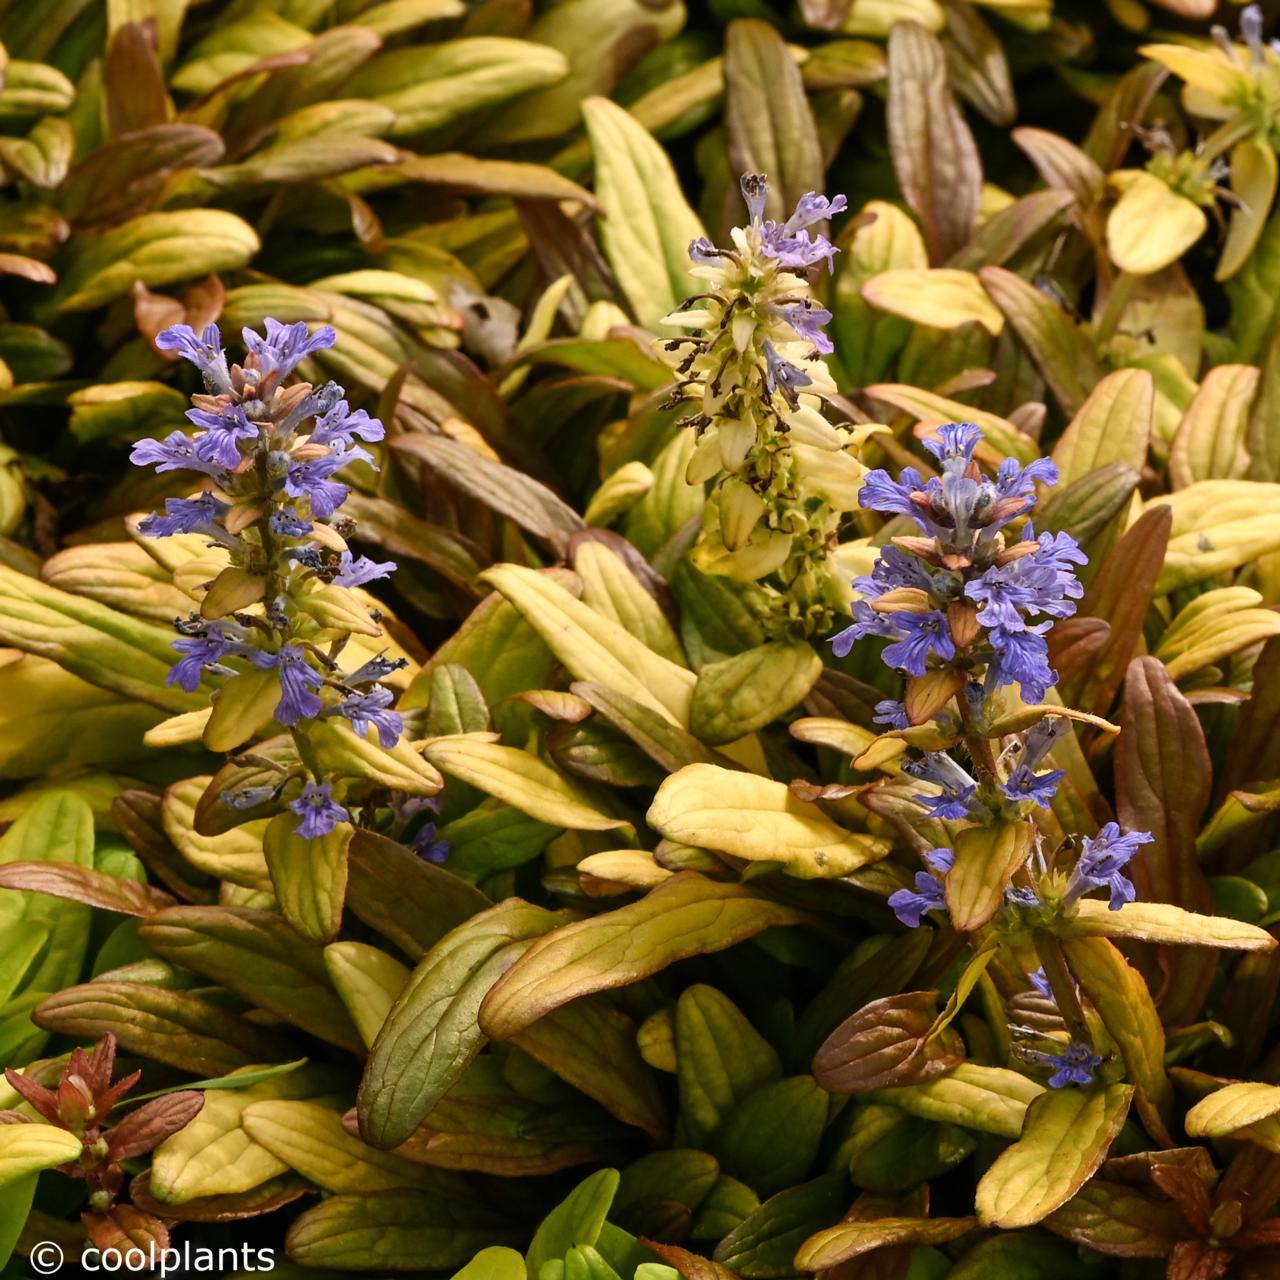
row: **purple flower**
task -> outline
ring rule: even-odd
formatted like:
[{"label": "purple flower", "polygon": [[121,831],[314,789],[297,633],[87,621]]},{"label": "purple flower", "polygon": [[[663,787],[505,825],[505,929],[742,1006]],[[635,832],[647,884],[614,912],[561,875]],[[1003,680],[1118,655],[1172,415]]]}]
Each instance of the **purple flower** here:
[{"label": "purple flower", "polygon": [[275,718],[283,726],[292,727],[302,719],[316,716],[323,707],[322,701],[314,691],[324,685],[323,676],[308,662],[306,651],[298,645],[286,645],[277,653],[254,653],[253,662],[264,669],[275,668],[279,673],[282,695],[275,709]]},{"label": "purple flower", "polygon": [[979,577],[965,584],[965,596],[981,604],[977,619],[985,626],[1014,631],[1026,626],[1026,615],[1042,614],[1056,618],[1066,617],[1076,612],[1075,600],[1082,596],[1083,588],[1070,565],[1085,562],[1086,558],[1073,538],[1063,532],[1053,536],[1047,533],[1037,538],[1037,549],[1002,566],[991,566]]},{"label": "purple flower", "polygon": [[1074,902],[1088,889],[1106,887],[1110,890],[1109,909],[1115,912],[1136,899],[1136,892],[1132,883],[1123,873],[1123,869],[1136,854],[1141,845],[1153,842],[1154,838],[1150,833],[1138,831],[1122,834],[1117,823],[1109,822],[1100,829],[1098,836],[1083,838],[1081,854],[1069,880],[1066,897],[1068,902]]},{"label": "purple flower", "polygon": [[910,724],[905,708],[901,702],[889,699],[885,699],[877,703],[874,709],[873,723],[884,724],[890,728],[899,730],[908,728]]},{"label": "purple flower", "polygon": [[341,553],[339,564],[339,569],[333,580],[334,584],[345,587],[356,587],[373,580],[388,577],[397,567],[395,562],[390,561],[378,563],[363,555],[354,560],[349,550]]},{"label": "purple flower", "polygon": [[886,664],[917,676],[924,675],[930,653],[935,654],[945,662],[954,658],[956,652],[945,615],[936,609],[923,613],[898,612],[893,615],[892,625],[902,633],[902,638],[885,648],[883,657]]},{"label": "purple flower", "polygon": [[319,444],[338,443],[345,447],[352,446],[356,437],[367,442],[375,442],[384,439],[385,430],[380,420],[371,418],[363,408],[351,413],[346,400],[338,400],[316,423],[310,436],[311,442]]},{"label": "purple flower", "polygon": [[308,782],[299,796],[287,806],[291,811],[300,816],[302,820],[295,830],[304,839],[315,839],[330,834],[339,822],[350,821],[350,815],[347,809],[333,800],[330,784]]},{"label": "purple flower", "polygon": [[1058,782],[1066,775],[1063,769],[1054,769],[1042,774],[1037,774],[1025,764],[1019,764],[1011,773],[1007,782],[999,784],[999,790],[1011,801],[1033,800],[1038,806],[1047,808],[1056,791]]},{"label": "purple flower", "polygon": [[836,657],[846,657],[855,641],[871,635],[888,638],[894,637],[897,633],[888,615],[876,612],[866,601],[859,600],[852,603],[851,610],[854,620],[853,624],[830,638],[832,649]]},{"label": "purple flower", "polygon": [[[784,266],[804,268],[825,259],[830,270],[834,269],[835,246],[824,236],[811,237],[807,228],[847,209],[847,199],[841,194],[830,200],[814,192],[809,192],[800,198],[794,211],[784,223],[778,224],[770,220],[762,223],[762,246],[765,253],[781,262]],[[759,192],[748,195],[747,178],[743,179],[743,192],[754,222],[759,223],[763,215],[767,189],[763,179],[759,179]]]},{"label": "purple flower", "polygon": [[929,592],[933,591],[933,580],[922,561],[897,547],[892,545],[882,548],[870,575],[865,575],[854,580],[853,588],[866,598],[874,599],[891,590],[907,587]]},{"label": "purple flower", "polygon": [[437,828],[435,822],[426,822],[411,839],[408,847],[425,860],[438,864],[445,862],[449,856],[450,848],[448,842],[438,837]]},{"label": "purple flower", "polygon": [[1045,1064],[1056,1068],[1048,1083],[1051,1088],[1058,1089],[1072,1083],[1087,1085],[1093,1083],[1093,1073],[1102,1062],[1102,1058],[1091,1051],[1088,1046],[1072,1040],[1061,1054],[1053,1055],[1047,1054],[1042,1057]]},{"label": "purple flower", "polygon": [[870,471],[864,476],[862,487],[859,491],[859,505],[864,508],[894,514],[907,515],[915,519],[925,533],[931,532],[932,526],[912,498],[912,494],[925,491],[925,483],[919,472],[913,467],[904,467],[899,481],[895,481],[884,468]]},{"label": "purple flower", "polygon": [[1027,976],[1033,987],[1041,996],[1053,1000],[1052,990],[1043,966],[1042,966]]},{"label": "purple flower", "polygon": [[337,713],[347,718],[358,735],[364,738],[370,726],[376,727],[381,745],[388,750],[395,746],[403,731],[403,719],[399,713],[390,709],[395,694],[389,689],[380,686],[363,693],[346,698],[336,708]]},{"label": "purple flower", "polygon": [[931,870],[918,872],[915,877],[915,890],[898,890],[888,898],[888,904],[900,921],[910,928],[919,928],[924,914],[931,910],[945,910],[945,891],[942,878],[954,864],[954,853],[948,848],[936,848],[925,853],[924,858]]},{"label": "purple flower", "polygon": [[228,535],[214,522],[231,508],[207,491],[191,499],[170,498],[165,500],[165,515],[152,513],[139,522],[138,532],[148,537],[167,537],[182,533],[201,534],[222,538]]},{"label": "purple flower", "polygon": [[164,329],[155,339],[155,345],[159,350],[175,351],[200,369],[208,389],[215,394],[231,392],[230,376],[219,330],[216,324],[208,324],[199,337],[188,324],[177,324]]},{"label": "purple flower", "polygon": [[760,223],[763,217],[768,195],[767,177],[763,174],[747,173],[740,178],[740,189],[752,223]]},{"label": "purple flower", "polygon": [[306,321],[285,325],[268,317],[264,322],[266,330],[265,338],[247,327],[241,330],[246,349],[258,357],[258,366],[263,376],[276,371],[283,378],[305,357],[319,350],[334,346],[337,333],[332,326],[322,326],[310,335]]},{"label": "purple flower", "polygon": [[238,629],[232,630],[224,623],[210,621],[199,635],[182,637],[172,642],[173,649],[184,655],[166,675],[166,685],[178,684],[186,693],[193,693],[198,689],[205,668],[219,664],[228,656],[249,656],[256,662],[262,655],[237,638]]},{"label": "purple flower", "polygon": [[314,525],[298,516],[292,508],[283,507],[275,509],[271,514],[269,520],[271,532],[278,537],[292,538],[301,537],[313,531]]},{"label": "purple flower", "polygon": [[768,391],[771,395],[780,389],[788,404],[795,405],[799,389],[812,384],[812,379],[805,371],[785,360],[777,351],[772,342],[766,339],[763,345],[766,362],[765,382]]},{"label": "purple flower", "polygon": [[689,243],[688,254],[691,260],[698,265],[712,265],[718,262],[724,255],[707,237],[697,237]]},{"label": "purple flower", "polygon": [[322,519],[331,516],[345,501],[349,493],[348,485],[329,479],[351,459],[343,453],[335,452],[325,456],[288,464],[282,486],[289,497],[309,499],[313,516]]},{"label": "purple flower", "polygon": [[834,344],[821,328],[832,320],[832,315],[829,311],[806,300],[805,302],[775,307],[774,312],[792,327],[801,340],[809,341],[819,353],[830,353],[834,351]]},{"label": "purple flower", "polygon": [[258,440],[259,428],[248,421],[243,409],[238,405],[227,404],[217,413],[194,408],[186,412],[186,416],[193,424],[204,429],[203,434],[196,437],[193,450],[202,461],[215,463],[232,471],[243,461],[238,443],[243,440]]},{"label": "purple flower", "polygon": [[206,474],[217,479],[226,477],[225,468],[197,454],[194,442],[182,432],[176,430],[162,441],[150,437],[136,442],[130,454],[130,461],[137,466],[154,466],[157,473],[179,470],[190,470]]}]

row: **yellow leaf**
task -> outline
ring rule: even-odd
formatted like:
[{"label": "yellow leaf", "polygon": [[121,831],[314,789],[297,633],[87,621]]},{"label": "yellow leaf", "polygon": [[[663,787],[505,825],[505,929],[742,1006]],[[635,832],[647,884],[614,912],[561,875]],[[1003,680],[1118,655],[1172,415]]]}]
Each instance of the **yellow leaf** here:
[{"label": "yellow leaf", "polygon": [[1094,936],[1128,938],[1168,945],[1195,945],[1247,951],[1269,951],[1276,947],[1276,940],[1264,930],[1253,925],[1224,916],[1208,916],[1190,912],[1169,904],[1136,902],[1126,904],[1116,911],[1111,911],[1108,904],[1102,900],[1081,899],[1074,916],[1060,922],[1057,930],[1063,937]]},{"label": "yellow leaf", "polygon": [[1277,161],[1275,153],[1267,141],[1247,137],[1233,148],[1230,158],[1231,188],[1237,202],[1232,211],[1227,235],[1215,273],[1215,279],[1219,281],[1230,279],[1246,262],[1256,246],[1266,223],[1277,188]]},{"label": "yellow leaf", "polygon": [[1277,1114],[1280,1110],[1280,1087],[1258,1082],[1231,1083],[1213,1092],[1194,1105],[1187,1113],[1185,1119],[1185,1132],[1194,1137],[1223,1137]]},{"label": "yellow leaf", "polygon": [[1186,84],[1223,101],[1233,101],[1249,90],[1250,84],[1248,74],[1240,67],[1233,66],[1223,54],[1215,49],[1194,48],[1179,44],[1158,44],[1141,45],[1137,52],[1156,61],[1183,80]]},{"label": "yellow leaf", "polygon": [[1033,831],[1026,821],[1003,822],[993,827],[969,827],[960,832],[954,843],[955,864],[945,877],[945,892],[948,910],[955,928],[962,932],[970,932],[981,927],[990,921],[1003,903],[1004,891],[1014,874],[1025,865],[1030,851]]},{"label": "yellow leaf", "polygon": [[402,737],[389,751],[367,735],[376,732],[371,728],[363,739],[343,719],[329,718],[312,724],[308,730],[317,765],[324,774],[337,774],[374,780],[391,789],[403,791],[413,795],[435,795],[444,783],[439,772]]},{"label": "yellow leaf", "polygon": [[340,822],[326,835],[309,840],[297,834],[298,816],[292,812],[284,812],[271,819],[263,837],[264,855],[281,912],[299,934],[313,941],[326,942],[336,935],[341,923],[347,876],[347,850],[354,829],[349,822]]},{"label": "yellow leaf", "polygon": [[371,1048],[392,1005],[408,983],[410,970],[393,956],[369,944],[349,941],[333,942],[325,948],[324,959],[326,970],[333,985],[349,1012],[365,1045]]},{"label": "yellow leaf", "polygon": [[264,856],[262,839],[269,820],[262,819],[241,825],[214,837],[201,836],[193,829],[195,806],[211,779],[206,776],[187,779],[168,788],[163,798],[161,814],[165,833],[189,862],[200,870],[236,885],[256,890],[270,890],[271,882]]},{"label": "yellow leaf", "polygon": [[210,751],[227,752],[237,749],[274,720],[274,712],[281,695],[279,676],[274,669],[263,670],[255,668],[227,680],[212,696],[212,707],[207,717],[202,737],[203,743]]},{"label": "yellow leaf", "polygon": [[265,577],[252,574],[239,567],[229,566],[221,571],[202,600],[200,612],[202,617],[209,620],[215,620],[245,609],[261,600],[266,583]]},{"label": "yellow leaf", "polygon": [[885,838],[847,831],[833,823],[817,806],[800,800],[785,784],[709,764],[690,764],[663,781],[647,815],[649,824],[669,839],[751,860],[780,862],[788,873],[804,878],[841,876],[886,856],[892,846]]},{"label": "yellow leaf", "polygon": [[642,850],[622,849],[601,852],[589,855],[577,864],[578,872],[610,883],[647,890],[653,888],[671,878],[672,872],[658,865],[651,853]]},{"label": "yellow leaf", "polygon": [[73,1134],[45,1123],[3,1125],[0,1129],[0,1187],[13,1183],[33,1173],[76,1160],[82,1153],[85,1144]]},{"label": "yellow leaf", "polygon": [[1022,1130],[1028,1104],[1045,1092],[1044,1087],[1018,1072],[965,1062],[946,1075],[923,1084],[887,1088],[865,1095],[868,1101],[888,1103],[911,1115],[938,1123],[950,1123],[1007,1138],[1017,1138]]},{"label": "yellow leaf", "polygon": [[201,741],[206,726],[212,714],[212,706],[201,710],[183,713],[163,720],[143,735],[143,744],[155,748],[188,745]]},{"label": "yellow leaf", "polygon": [[1111,182],[1122,189],[1121,197],[1108,217],[1106,231],[1108,251],[1114,263],[1124,271],[1137,275],[1150,275],[1176,262],[1203,234],[1207,226],[1205,211],[1189,199],[1180,195],[1154,175],[1141,170],[1122,170],[1111,175]]},{"label": "yellow leaf", "polygon": [[995,338],[1003,331],[1004,316],[983,287],[977,275],[971,272],[947,268],[929,269],[894,269],[875,275],[862,285],[861,292],[864,298],[882,310],[925,326],[943,329],[952,329],[964,324],[977,323]]}]

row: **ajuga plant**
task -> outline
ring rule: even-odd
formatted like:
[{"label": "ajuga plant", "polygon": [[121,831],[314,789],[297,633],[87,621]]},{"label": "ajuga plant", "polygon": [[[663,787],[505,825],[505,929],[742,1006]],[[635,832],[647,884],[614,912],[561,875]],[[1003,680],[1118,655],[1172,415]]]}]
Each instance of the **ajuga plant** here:
[{"label": "ajuga plant", "polygon": [[[0,1066],[0,1250],[24,1276],[57,1249],[263,1245],[289,1272],[500,1274],[500,1280],[771,1280],[799,1274],[1268,1280],[1277,1264],[1280,562],[1274,59],[1265,15],[1185,0],[1146,5],[855,3],[687,6],[641,1],[150,4],[1,4],[0,268],[8,273],[0,342]],[[111,1046],[138,1087],[111,1106]]]}]

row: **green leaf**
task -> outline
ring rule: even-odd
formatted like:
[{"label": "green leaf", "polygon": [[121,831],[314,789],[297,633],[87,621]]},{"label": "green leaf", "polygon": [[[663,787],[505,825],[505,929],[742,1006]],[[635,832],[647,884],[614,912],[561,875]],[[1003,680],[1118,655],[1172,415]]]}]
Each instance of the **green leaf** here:
[{"label": "green leaf", "polygon": [[691,764],[666,779],[659,788],[646,818],[650,825],[671,840],[756,861],[777,862],[789,873],[804,878],[841,876],[886,856],[890,848],[885,838],[847,831],[833,823],[818,806],[802,800],[783,783],[710,764]]},{"label": "green leaf", "polygon": [[[39,958],[27,972],[23,989],[31,991],[55,991],[75,983],[80,975],[89,938],[91,911],[86,904],[40,893],[10,889],[0,892],[0,933],[26,926],[47,930],[47,941]],[[0,839],[0,865],[37,861],[92,873],[94,841],[94,814],[85,800],[69,791],[49,791],[37,798]]]},{"label": "green leaf", "polygon": [[725,1170],[765,1196],[801,1181],[808,1172],[818,1153],[827,1119],[829,1097],[810,1075],[799,1075],[770,1083],[755,1090],[731,1112],[715,1142]]},{"label": "green leaf", "polygon": [[519,1236],[501,1217],[470,1199],[446,1198],[438,1194],[404,1189],[370,1194],[341,1194],[329,1197],[297,1218],[287,1232],[286,1247],[290,1259],[304,1267],[343,1270],[438,1270],[454,1268],[470,1259],[478,1249],[492,1246],[495,1241]]},{"label": "green leaf", "polygon": [[698,983],[683,990],[676,1005],[675,1037],[681,1120],[692,1142],[704,1146],[730,1118],[738,1105],[761,1085],[781,1079],[782,1065],[777,1053],[724,994],[711,987]]},{"label": "green leaf", "polygon": [[476,915],[447,934],[425,955],[391,1008],[375,1040],[361,1082],[358,1107],[362,1135],[377,1147],[390,1148],[405,1140],[463,1074],[487,1041],[476,1020],[479,1007],[498,979],[532,940],[556,925],[557,916],[539,907],[511,899]]},{"label": "green leaf", "polygon": [[1133,1086],[1115,1084],[1098,1088],[1071,1087],[1048,1091],[1030,1103],[1020,1138],[997,1158],[979,1182],[975,1200],[981,1225],[1011,1229],[1034,1225],[1071,1198],[1098,1168],[1123,1125],[1133,1094]]},{"label": "green leaf", "polygon": [[990,827],[972,826],[961,831],[954,840],[955,863],[944,879],[947,906],[954,927],[961,932],[971,932],[987,924],[1001,907],[1005,890],[1014,874],[1025,865],[1031,848],[1033,829],[1026,821],[1002,822]]},{"label": "green leaf", "polygon": [[1120,514],[1128,509],[1141,478],[1139,472],[1124,462],[1113,462],[1088,472],[1069,484],[1057,488],[1037,510],[1036,529],[1052,532],[1064,531],[1070,533],[1081,545],[1087,545],[1102,534]]},{"label": "green leaf", "polygon": [[33,1173],[10,1181],[5,1185],[3,1197],[0,1201],[0,1267],[7,1267],[15,1246],[27,1223],[38,1181],[38,1173]]},{"label": "green leaf", "polygon": [[776,641],[703,667],[698,674],[690,711],[690,728],[700,740],[716,745],[731,743],[773,722],[806,698],[823,670],[822,662],[810,644],[802,641]]},{"label": "green leaf", "polygon": [[315,942],[326,942],[335,937],[340,927],[347,875],[347,851],[353,832],[351,824],[342,821],[324,836],[308,839],[297,834],[298,819],[294,813],[281,813],[271,821],[263,835],[263,847],[276,898],[283,915],[302,937]]},{"label": "green leaf", "polygon": [[769,176],[769,196],[764,216],[784,223],[803,195],[822,189],[825,168],[818,134],[799,68],[777,28],[769,22],[746,18],[728,24],[724,60],[725,92],[725,120],[732,171],[737,174],[757,173]]},{"label": "green leaf", "polygon": [[247,908],[176,907],[158,913],[142,924],[139,937],[160,956],[200,973],[243,997],[253,1005],[269,1011],[325,1041],[357,1052],[364,1047],[345,1009],[328,982],[321,948],[301,938],[279,915]]},{"label": "green leaf", "polygon": [[640,324],[653,330],[676,305],[694,292],[695,284],[689,274],[688,244],[705,233],[699,220],[686,201],[671,163],[662,147],[626,110],[605,98],[590,97],[581,105],[595,161],[595,188],[602,212],[601,237],[603,247],[620,285]]},{"label": "green leaf", "polygon": [[480,1008],[480,1026],[491,1038],[504,1039],[516,1034],[541,1016],[582,995],[629,985],[679,960],[724,949],[773,926],[799,923],[803,916],[793,908],[762,898],[740,885],[712,882],[693,872],[681,872],[640,900],[605,914],[563,926],[535,942],[496,984]]},{"label": "green leaf", "polygon": [[794,1255],[804,1241],[817,1231],[836,1223],[849,1205],[848,1181],[843,1173],[833,1173],[787,1189],[770,1198],[720,1242],[714,1253],[715,1260],[747,1280],[761,1280],[794,1275]]},{"label": "green leaf", "polygon": [[602,1169],[591,1175],[581,1183],[543,1219],[532,1240],[525,1258],[527,1280],[538,1280],[546,1263],[563,1257],[573,1246],[594,1245],[598,1239],[619,1186],[620,1176],[616,1169]]},{"label": "green leaf", "polygon": [[334,942],[325,948],[324,959],[329,978],[349,1012],[366,1046],[372,1046],[393,1004],[408,982],[410,970],[394,957],[374,946],[354,941]]}]

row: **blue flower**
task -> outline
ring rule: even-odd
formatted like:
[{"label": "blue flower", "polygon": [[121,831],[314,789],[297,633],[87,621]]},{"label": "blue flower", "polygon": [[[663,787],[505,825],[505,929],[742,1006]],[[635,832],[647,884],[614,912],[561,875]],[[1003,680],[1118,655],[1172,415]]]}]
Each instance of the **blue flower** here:
[{"label": "blue flower", "polygon": [[1050,984],[1043,966],[1041,966],[1027,976],[1033,987],[1040,995],[1051,1000],[1054,998]]},{"label": "blue flower", "polygon": [[925,853],[924,858],[931,870],[918,872],[915,877],[915,890],[898,890],[888,898],[888,904],[900,921],[910,928],[919,928],[924,914],[931,910],[945,910],[945,890],[942,878],[954,864],[954,853],[948,848],[936,848]]},{"label": "blue flower", "polygon": [[1102,1058],[1090,1050],[1088,1046],[1073,1040],[1061,1054],[1043,1054],[1045,1064],[1055,1066],[1055,1071],[1048,1081],[1050,1088],[1059,1089],[1073,1083],[1087,1085],[1093,1083],[1093,1073],[1102,1062]]},{"label": "blue flower", "polygon": [[349,493],[349,486],[329,478],[350,460],[344,453],[334,452],[328,455],[299,462],[290,460],[283,479],[283,488],[290,497],[309,499],[312,513],[318,518],[325,519],[344,503]]},{"label": "blue flower", "polygon": [[238,638],[238,629],[230,629],[227,623],[213,622],[207,624],[200,635],[179,638],[172,643],[173,649],[184,655],[166,675],[166,685],[176,684],[189,694],[198,690],[205,667],[215,666],[228,656],[248,656],[256,661],[261,655]]},{"label": "blue flower", "polygon": [[772,394],[780,390],[789,404],[795,405],[799,389],[812,384],[812,378],[803,370],[784,359],[777,351],[772,342],[766,339],[763,346],[766,362],[765,381],[768,392]]},{"label": "blue flower", "polygon": [[934,784],[941,789],[941,794],[913,793],[912,798],[930,810],[931,817],[947,820],[959,820],[971,816],[973,798],[977,790],[977,781],[945,752],[931,752],[924,755],[920,760],[908,762],[903,769],[910,776]]},{"label": "blue flower", "polygon": [[350,815],[347,809],[333,800],[330,784],[308,782],[299,796],[287,806],[303,819],[295,829],[298,835],[308,840],[322,837],[332,832],[339,822],[350,821]]},{"label": "blue flower", "polygon": [[874,709],[873,723],[886,725],[890,728],[899,730],[907,728],[911,725],[904,706],[900,701],[885,699],[877,703]]},{"label": "blue flower", "polygon": [[1088,889],[1106,887],[1110,890],[1109,908],[1113,911],[1119,910],[1126,904],[1135,900],[1136,892],[1132,883],[1123,873],[1123,869],[1137,853],[1140,846],[1154,841],[1151,833],[1138,831],[1122,834],[1117,823],[1107,822],[1096,837],[1085,837],[1082,842],[1082,851],[1069,881],[1066,895],[1068,902],[1074,902]]},{"label": "blue flower", "polygon": [[853,588],[866,598],[873,599],[891,590],[907,587],[930,592],[934,589],[933,579],[921,560],[890,544],[881,550],[871,574],[854,579]]},{"label": "blue flower", "polygon": [[435,822],[426,822],[411,839],[408,847],[425,860],[438,864],[445,862],[450,854],[450,845],[438,836]]},{"label": "blue flower", "polygon": [[179,470],[190,470],[206,474],[217,479],[226,479],[226,469],[215,462],[201,457],[197,454],[194,441],[182,432],[176,430],[162,441],[151,438],[143,439],[135,443],[130,454],[130,461],[137,466],[154,466],[157,473]]},{"label": "blue flower", "polygon": [[926,495],[925,481],[915,467],[902,468],[900,480],[895,481],[885,469],[875,469],[865,474],[859,494],[860,507],[885,513],[907,515],[914,519],[925,533],[931,533],[937,528],[914,495]]},{"label": "blue flower", "polygon": [[367,442],[377,442],[385,437],[385,428],[379,419],[370,418],[364,409],[351,412],[345,400],[338,400],[316,423],[310,435],[310,442],[320,444],[339,443],[345,447],[352,446],[356,437]]},{"label": "blue flower", "polygon": [[275,371],[283,379],[302,359],[316,351],[334,346],[337,333],[332,326],[322,326],[310,335],[306,321],[285,325],[268,317],[265,321],[266,334],[265,338],[247,327],[241,330],[246,349],[256,357],[259,371],[263,377]]},{"label": "blue flower", "polygon": [[390,659],[378,654],[353,672],[343,677],[343,683],[353,686],[379,681],[408,665],[408,660],[404,658]]},{"label": "blue flower", "polygon": [[322,710],[323,702],[314,691],[324,685],[323,676],[308,662],[305,649],[295,645],[286,645],[277,653],[255,653],[252,659],[260,668],[276,668],[280,676],[282,696],[275,709],[275,718],[283,726],[292,727],[302,719],[316,716]]},{"label": "blue flower", "polygon": [[936,609],[923,613],[900,612],[893,615],[891,624],[902,633],[902,638],[885,648],[883,658],[887,664],[916,676],[924,675],[929,655],[934,654],[945,662],[954,659],[956,652],[945,615]]},{"label": "blue flower", "polygon": [[377,562],[365,556],[354,559],[349,551],[342,551],[339,562],[339,570],[333,579],[335,585],[347,587],[356,587],[373,580],[388,577],[396,568],[395,561]]},{"label": "blue flower", "polygon": [[231,508],[207,491],[191,499],[170,498],[165,500],[165,515],[152,513],[139,522],[138,532],[148,537],[167,537],[182,533],[199,534],[223,538],[228,535],[214,522]]},{"label": "blue flower", "polygon": [[1024,702],[1034,704],[1042,702],[1049,688],[1057,683],[1058,675],[1050,666],[1048,660],[1048,647],[1043,634],[1050,624],[1018,630],[996,627],[987,634],[995,654],[988,669],[988,682],[997,687],[1018,682]]},{"label": "blue flower", "polygon": [[387,749],[393,748],[403,732],[403,719],[399,713],[389,709],[394,699],[394,693],[389,689],[380,686],[363,693],[346,698],[336,708],[337,713],[347,718],[358,735],[364,737],[371,725],[376,727],[381,745]]},{"label": "blue flower", "polygon": [[693,262],[698,265],[714,265],[725,255],[706,236],[694,238],[688,245],[688,255]]},{"label": "blue flower", "polygon": [[745,172],[740,179],[740,189],[752,223],[761,223],[768,198],[768,187],[766,175]]},{"label": "blue flower", "polygon": [[869,635],[890,638],[898,635],[888,615],[878,613],[865,601],[860,600],[852,602],[851,609],[854,620],[853,624],[831,637],[829,641],[836,656],[846,657],[855,641]]},{"label": "blue flower", "polygon": [[974,449],[983,436],[980,428],[971,423],[951,423],[940,425],[937,438],[926,438],[921,441],[923,447],[943,462],[959,459],[966,463],[972,460]]},{"label": "blue flower", "polygon": [[194,440],[194,452],[202,461],[215,463],[232,471],[241,464],[243,458],[238,443],[243,440],[258,440],[259,428],[247,420],[244,410],[239,405],[227,404],[216,413],[196,408],[187,411],[186,418],[205,431]]},{"label": "blue flower", "polygon": [[235,810],[245,810],[274,800],[279,793],[281,787],[270,785],[245,786],[220,792],[223,803]]},{"label": "blue flower", "polygon": [[290,507],[282,507],[272,511],[269,521],[271,532],[278,537],[291,538],[302,537],[313,531],[315,525],[303,519]]},{"label": "blue flower", "polygon": [[[830,200],[814,192],[809,192],[800,198],[794,211],[784,223],[778,224],[771,220],[762,223],[763,252],[789,267],[805,268],[825,259],[830,270],[834,270],[834,255],[839,250],[823,235],[812,237],[806,228],[829,219],[847,208],[847,199],[841,194]],[[754,222],[761,223],[768,189],[762,178],[758,179],[758,189],[747,195],[747,178],[743,179],[743,192]]]},{"label": "blue flower", "polygon": [[225,394],[232,390],[229,372],[219,330],[216,324],[207,324],[199,337],[188,324],[177,324],[164,329],[155,339],[155,345],[159,350],[175,351],[200,369],[208,389],[215,394]]},{"label": "blue flower", "polygon": [[1019,764],[1011,773],[1007,781],[999,784],[999,790],[1011,801],[1033,800],[1038,806],[1047,808],[1056,791],[1058,782],[1065,776],[1065,770],[1055,769],[1038,775],[1025,764]]}]

